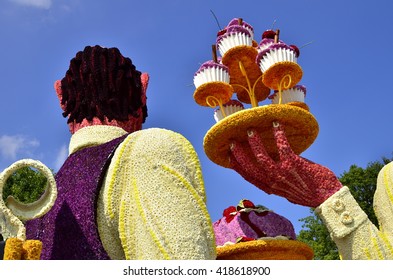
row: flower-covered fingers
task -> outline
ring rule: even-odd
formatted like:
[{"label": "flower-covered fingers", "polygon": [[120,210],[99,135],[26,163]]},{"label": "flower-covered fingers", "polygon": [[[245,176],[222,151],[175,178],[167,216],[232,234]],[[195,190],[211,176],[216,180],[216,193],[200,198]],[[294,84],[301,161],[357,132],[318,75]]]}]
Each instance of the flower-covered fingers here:
[{"label": "flower-covered fingers", "polygon": [[261,167],[256,165],[256,163],[244,149],[240,143],[236,142],[232,142],[230,148],[231,152],[230,157],[231,163],[231,167],[237,172],[245,179],[259,188],[270,194],[272,192],[266,188],[269,186],[269,178],[265,170]]},{"label": "flower-covered fingers", "polygon": [[242,146],[242,144],[237,142],[232,142],[230,146],[230,150],[233,157],[240,166],[249,173],[255,175],[261,173],[261,170],[255,165],[255,161],[253,161],[250,157],[250,155],[246,152]]},{"label": "flower-covered fingers", "polygon": [[272,170],[276,167],[276,165],[272,158],[270,157],[265,148],[260,135],[255,129],[250,129],[247,131],[248,137],[248,141],[250,145],[252,151],[255,156],[256,160],[267,170],[271,171]]},{"label": "flower-covered fingers", "polygon": [[273,131],[275,139],[277,144],[277,148],[279,153],[280,160],[285,160],[290,158],[295,155],[292,149],[291,148],[287,138],[285,134],[284,127],[283,125],[278,123],[279,122],[273,122]]},{"label": "flower-covered fingers", "polygon": [[[232,162],[231,168],[234,170],[246,180],[255,186],[268,194],[272,194],[272,192],[269,186],[271,185],[266,182],[270,182],[269,181],[266,175],[267,174],[262,173],[256,174],[252,173],[248,173],[248,170],[245,170],[236,160],[232,154],[230,155],[231,159],[231,164]],[[259,177],[254,177],[257,176]]]}]

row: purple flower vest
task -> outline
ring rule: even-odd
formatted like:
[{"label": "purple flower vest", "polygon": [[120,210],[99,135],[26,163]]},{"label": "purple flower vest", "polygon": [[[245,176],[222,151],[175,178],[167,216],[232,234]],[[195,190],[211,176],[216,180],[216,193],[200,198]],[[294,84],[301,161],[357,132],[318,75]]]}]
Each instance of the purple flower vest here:
[{"label": "purple flower vest", "polygon": [[27,239],[35,239],[43,242],[43,248],[40,259],[75,260],[90,259],[94,260],[105,259],[110,259],[100,240],[96,220],[97,199],[105,172],[109,165],[114,152],[118,146],[124,139],[126,135],[98,146],[85,148],[70,155],[56,175],[56,180],[58,191],[58,195],[55,204],[49,212],[41,218],[26,222],[26,235]]}]

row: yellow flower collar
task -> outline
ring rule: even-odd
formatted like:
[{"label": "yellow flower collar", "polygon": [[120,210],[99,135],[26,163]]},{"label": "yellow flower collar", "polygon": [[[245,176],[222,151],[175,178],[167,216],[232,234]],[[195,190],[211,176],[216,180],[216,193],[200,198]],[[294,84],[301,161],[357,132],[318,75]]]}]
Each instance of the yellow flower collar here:
[{"label": "yellow flower collar", "polygon": [[127,133],[124,129],[115,126],[101,125],[94,125],[92,126],[84,127],[80,129],[72,135],[69,146],[69,155],[83,148],[99,145],[110,141],[114,139],[122,136]]}]

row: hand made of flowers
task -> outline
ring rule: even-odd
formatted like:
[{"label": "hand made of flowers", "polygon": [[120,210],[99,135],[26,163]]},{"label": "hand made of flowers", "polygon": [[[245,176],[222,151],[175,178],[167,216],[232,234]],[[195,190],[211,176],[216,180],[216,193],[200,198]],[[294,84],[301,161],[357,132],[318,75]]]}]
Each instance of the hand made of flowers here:
[{"label": "hand made of flowers", "polygon": [[[277,144],[279,159],[273,160],[267,152],[262,142],[261,136],[253,129],[248,129],[248,143],[239,143],[234,140],[231,145],[231,167],[248,181],[269,194],[275,194],[285,197],[291,202],[302,205],[312,207],[317,207],[328,197],[341,188],[341,185],[332,171],[325,167],[314,163],[295,154],[292,150],[285,135],[284,126],[274,122],[272,130]],[[250,146],[253,155],[246,153],[244,145]]]}]

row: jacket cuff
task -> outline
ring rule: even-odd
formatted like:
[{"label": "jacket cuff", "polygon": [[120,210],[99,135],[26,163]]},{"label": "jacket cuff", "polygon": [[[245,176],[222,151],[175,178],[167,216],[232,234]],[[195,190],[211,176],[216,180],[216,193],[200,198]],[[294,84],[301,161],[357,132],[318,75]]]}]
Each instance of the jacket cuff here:
[{"label": "jacket cuff", "polygon": [[344,186],[339,191],[334,194],[318,207],[317,207],[315,211],[321,218],[324,222],[333,238],[342,238],[346,236],[352,232],[368,219],[368,217],[360,207],[356,201],[351,194],[348,187]]}]

